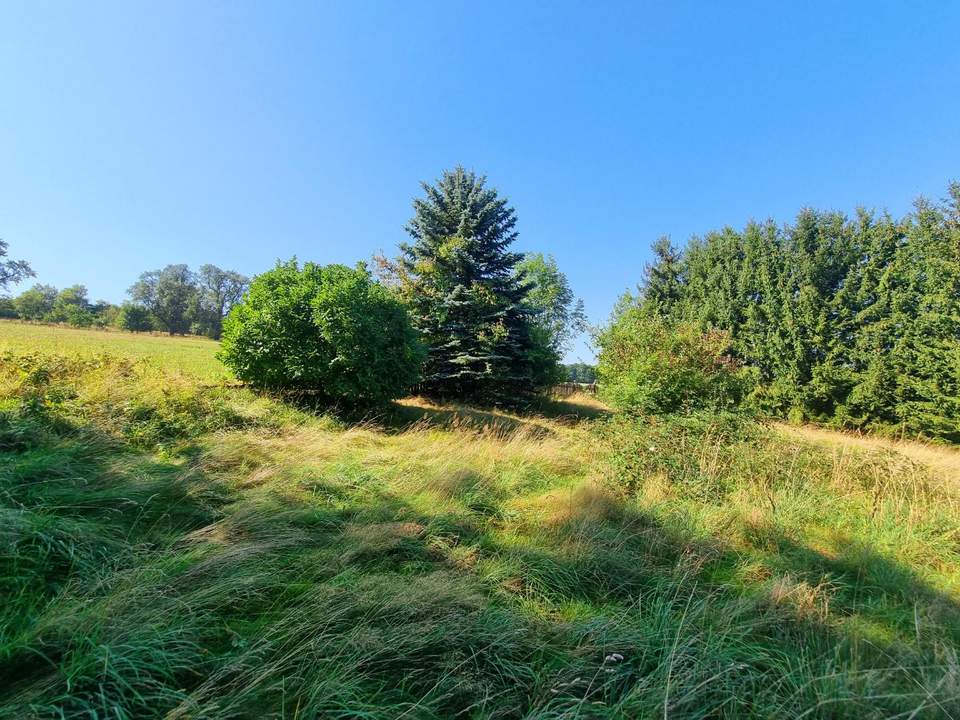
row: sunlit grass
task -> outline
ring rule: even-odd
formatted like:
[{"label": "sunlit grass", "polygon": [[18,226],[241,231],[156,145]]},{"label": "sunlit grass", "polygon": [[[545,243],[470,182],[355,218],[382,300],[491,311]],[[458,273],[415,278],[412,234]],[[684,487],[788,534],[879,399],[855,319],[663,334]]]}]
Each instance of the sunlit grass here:
[{"label": "sunlit grass", "polygon": [[169,336],[153,334],[26,323],[9,320],[0,320],[0,352],[29,350],[55,353],[68,356],[92,356],[106,352],[147,361],[168,373],[183,374],[208,382],[220,381],[227,377],[227,371],[215,356],[220,344],[206,338],[194,336]]},{"label": "sunlit grass", "polygon": [[911,440],[898,441],[866,434],[849,432],[839,432],[814,426],[793,426],[782,423],[778,423],[773,426],[787,435],[804,439],[833,449],[841,455],[864,450],[881,453],[886,452],[905,457],[926,467],[946,481],[960,482],[960,449],[952,446]]},{"label": "sunlit grass", "polygon": [[526,412],[441,405],[413,397],[362,423],[318,415],[249,392],[119,357],[38,355],[25,339],[0,360],[0,579],[5,599],[0,616],[0,717],[223,718],[671,717],[942,718],[960,716],[959,503],[953,488],[925,465],[887,446],[857,446],[838,453],[819,436],[794,437],[737,417],[618,419],[589,397],[545,404]]}]

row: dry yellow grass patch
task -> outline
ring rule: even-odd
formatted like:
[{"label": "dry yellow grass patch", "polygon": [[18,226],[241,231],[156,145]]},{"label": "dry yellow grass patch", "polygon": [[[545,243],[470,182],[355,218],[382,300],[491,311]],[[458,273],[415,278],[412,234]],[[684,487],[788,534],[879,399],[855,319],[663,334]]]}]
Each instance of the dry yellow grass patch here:
[{"label": "dry yellow grass patch", "polygon": [[830,608],[831,590],[828,584],[823,582],[813,585],[806,581],[795,577],[788,573],[775,578],[771,584],[768,596],[770,602],[774,607],[789,609],[800,619],[826,622],[830,615]]},{"label": "dry yellow grass patch", "polygon": [[645,479],[640,489],[639,496],[644,505],[657,505],[671,500],[676,497],[677,493],[676,489],[665,472],[658,472]]},{"label": "dry yellow grass patch", "polygon": [[531,525],[553,528],[580,523],[594,523],[619,517],[622,513],[623,504],[621,498],[617,497],[608,487],[595,479],[589,479],[566,487],[559,487],[538,495],[517,500],[510,506],[523,514]]},{"label": "dry yellow grass patch", "polygon": [[839,451],[838,461],[843,462],[844,453],[850,450],[863,450],[877,452],[892,452],[925,466],[942,479],[960,483],[960,450],[954,448],[915,441],[897,441],[874,436],[870,436],[832,430],[810,426],[798,427],[776,422],[773,427],[785,435],[834,448]]}]

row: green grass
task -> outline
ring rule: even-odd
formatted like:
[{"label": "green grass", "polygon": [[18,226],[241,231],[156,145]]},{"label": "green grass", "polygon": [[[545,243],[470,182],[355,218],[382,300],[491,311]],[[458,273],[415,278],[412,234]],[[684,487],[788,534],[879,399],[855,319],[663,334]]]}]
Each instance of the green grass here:
[{"label": "green grass", "polygon": [[0,358],[0,660],[0,717],[167,718],[665,718],[960,718],[960,507],[952,479],[885,447],[838,450],[739,418],[720,416],[634,420],[609,415],[586,399],[545,404],[538,413],[520,414],[404,401],[380,418],[353,424],[290,407],[185,370],[186,345],[168,339],[171,373],[160,366],[161,350],[146,363],[120,334],[109,355],[36,353],[47,328],[20,329]]},{"label": "green grass", "polygon": [[180,337],[109,330],[74,328],[64,326],[32,324],[9,320],[0,320],[0,353],[27,349],[64,355],[88,357],[106,353],[113,353],[129,358],[143,361],[172,374],[185,374],[205,382],[217,382],[227,378],[227,371],[215,356],[219,346],[215,341],[195,336]]}]

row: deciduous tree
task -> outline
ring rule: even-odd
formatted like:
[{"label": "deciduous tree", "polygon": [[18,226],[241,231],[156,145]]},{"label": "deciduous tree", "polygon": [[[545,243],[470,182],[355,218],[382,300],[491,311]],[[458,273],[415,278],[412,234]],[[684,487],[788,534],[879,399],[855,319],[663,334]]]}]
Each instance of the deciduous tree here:
[{"label": "deciduous tree", "polygon": [[36,284],[14,299],[14,306],[18,315],[22,319],[36,321],[43,320],[52,310],[59,291],[54,287],[49,285]]},{"label": "deciduous tree", "polygon": [[171,335],[187,333],[190,329],[192,319],[191,310],[196,307],[196,302],[199,292],[195,275],[190,270],[186,264],[169,265],[162,269],[143,273],[138,280],[128,291],[133,301],[148,308],[160,327]]},{"label": "deciduous tree", "polygon": [[9,244],[0,238],[0,291],[6,290],[9,285],[17,283],[26,278],[34,276],[34,272],[26,261],[22,260],[15,260],[7,259]]},{"label": "deciduous tree", "polygon": [[249,285],[249,278],[237,272],[225,270],[211,264],[205,264],[200,267],[197,277],[199,288],[199,315],[202,320],[202,330],[215,339],[221,336],[223,319],[235,303],[239,302]]}]

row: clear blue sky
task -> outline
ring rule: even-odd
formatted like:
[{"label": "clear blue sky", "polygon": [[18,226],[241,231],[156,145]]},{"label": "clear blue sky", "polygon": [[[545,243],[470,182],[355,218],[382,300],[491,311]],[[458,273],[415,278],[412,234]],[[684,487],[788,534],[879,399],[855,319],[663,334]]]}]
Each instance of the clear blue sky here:
[{"label": "clear blue sky", "polygon": [[[419,183],[458,163],[486,174],[519,211],[520,250],[553,253],[596,322],[606,317],[617,296],[639,280],[651,240],[664,233],[678,241],[726,224],[741,226],[751,217],[788,221],[802,205],[849,211],[861,204],[903,213],[917,194],[940,198],[949,179],[960,178],[960,2],[775,3],[319,2],[8,2],[0,3],[0,236],[10,243],[13,256],[30,259],[43,283],[88,285],[92,297],[119,301],[140,272],[175,262],[216,264],[253,275],[282,258],[351,263],[397,246]],[[570,358],[590,356],[580,347]]]}]

